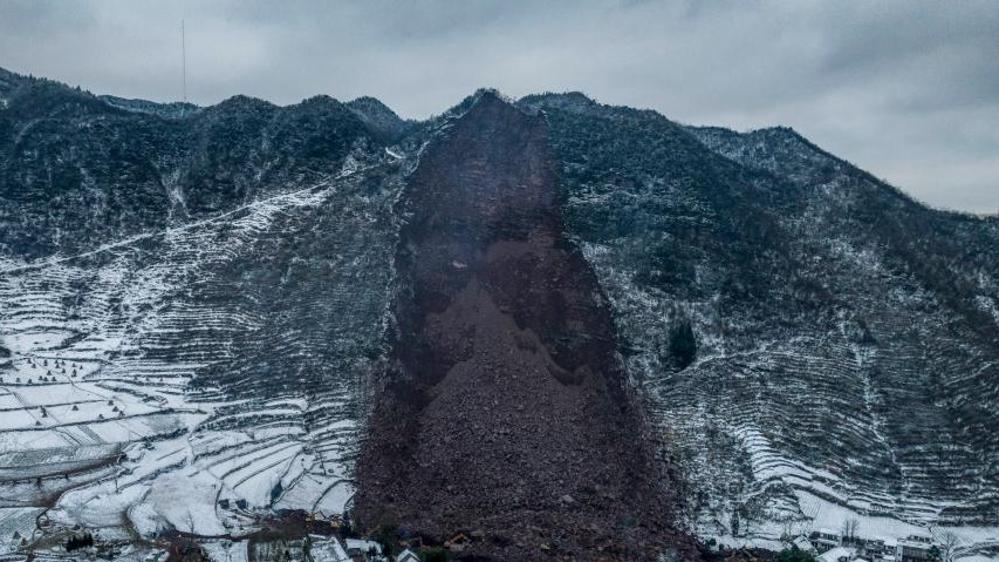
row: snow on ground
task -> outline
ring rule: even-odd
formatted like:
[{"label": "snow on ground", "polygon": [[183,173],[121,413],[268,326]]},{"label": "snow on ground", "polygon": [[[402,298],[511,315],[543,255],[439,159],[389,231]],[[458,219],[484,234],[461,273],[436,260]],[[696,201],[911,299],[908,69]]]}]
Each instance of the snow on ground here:
[{"label": "snow on ground", "polygon": [[220,487],[218,480],[203,472],[191,472],[186,471],[165,474],[157,478],[149,493],[142,501],[168,525],[164,528],[173,528],[189,533],[207,536],[222,535],[228,532],[216,512],[215,499]]},{"label": "snow on ground", "polygon": [[[170,528],[206,536],[247,533],[254,529],[254,516],[274,508],[311,510],[318,505],[328,514],[340,513],[351,493],[347,477],[357,429],[347,393],[324,395],[320,404],[305,394],[232,400],[220,389],[191,382],[228,349],[226,334],[260,329],[254,317],[179,303],[175,297],[209,263],[222,263],[239,255],[237,251],[297,207],[315,207],[336,191],[337,185],[319,185],[251,204],[228,216],[171,230],[163,235],[143,235],[75,257],[58,257],[44,263],[0,262],[0,345],[12,352],[9,360],[0,361],[0,494],[0,524],[0,545],[6,545],[15,529],[30,536],[42,507],[9,507],[11,502],[56,502],[46,513],[55,525],[122,531],[124,523],[148,538]],[[162,239],[161,251],[153,262],[135,243],[151,244]],[[244,560],[245,543],[234,543],[221,560]],[[224,226],[228,242],[219,245],[216,230]],[[319,411],[312,428],[305,425],[306,414]],[[359,170],[357,162],[344,167],[345,178]]]},{"label": "snow on ground", "polygon": [[932,536],[945,531],[952,532],[960,537],[962,544],[967,546],[986,543],[999,544],[999,527],[950,526],[928,527],[916,525],[888,517],[862,515],[842,506],[829,502],[802,490],[796,490],[799,502],[807,513],[813,513],[813,527],[818,528],[840,529],[843,522],[849,519],[856,519],[859,523],[857,534],[864,537],[874,537],[882,539],[903,539],[911,535],[925,534],[928,530]]},{"label": "snow on ground", "polygon": [[[746,426],[732,432],[742,439],[743,447],[749,454],[756,481],[762,483],[774,481],[791,484],[798,508],[805,518],[789,522],[779,519],[742,521],[740,536],[733,536],[730,531],[719,533],[715,520],[728,522],[733,517],[731,513],[716,513],[714,520],[703,522],[694,529],[703,540],[714,539],[720,544],[735,548],[746,546],[776,550],[782,549],[781,536],[789,532],[793,535],[806,534],[818,529],[840,530],[846,520],[858,521],[857,535],[864,538],[896,541],[914,535],[929,533],[934,536],[951,531],[959,537],[963,554],[958,557],[964,562],[991,560],[999,559],[968,553],[969,549],[988,545],[999,546],[999,527],[951,526],[927,526],[904,521],[887,515],[869,515],[865,511],[871,504],[844,497],[839,490],[828,483],[837,481],[836,477],[828,472],[786,459],[777,454],[759,430]],[[815,494],[816,490],[829,498],[841,498],[841,502],[834,502]]]},{"label": "snow on ground", "polygon": [[347,562],[350,560],[345,549],[338,540],[324,537],[314,537],[311,548],[311,552],[314,562]]},{"label": "snow on ground", "polygon": [[246,562],[249,560],[248,556],[247,541],[237,541],[221,540],[219,541],[204,541],[200,545],[212,562]]},{"label": "snow on ground", "polygon": [[0,555],[13,551],[19,546],[20,538],[26,538],[30,540],[35,531],[37,517],[45,510],[41,508],[29,507],[25,508],[0,508]]}]

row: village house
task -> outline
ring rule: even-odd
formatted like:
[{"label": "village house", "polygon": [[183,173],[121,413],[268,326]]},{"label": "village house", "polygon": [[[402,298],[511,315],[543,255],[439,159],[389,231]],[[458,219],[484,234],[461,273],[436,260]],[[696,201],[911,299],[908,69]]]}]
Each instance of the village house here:
[{"label": "village house", "polygon": [[927,534],[912,534],[905,538],[898,541],[896,546],[895,557],[896,562],[924,562],[932,558],[933,541],[932,537]]},{"label": "village house", "polygon": [[313,562],[350,562],[350,558],[341,543],[334,537],[320,535],[310,534],[310,554]]},{"label": "village house", "polygon": [[817,550],[812,543],[807,537],[803,536],[798,536],[791,542],[792,546],[798,550],[812,554],[817,554]]},{"label": "village house", "polygon": [[358,539],[351,539],[349,538],[345,540],[346,552],[352,562],[370,562],[383,560],[381,545],[377,542],[373,541]]},{"label": "village house", "polygon": [[809,538],[817,551],[823,553],[840,545],[841,541],[840,535],[836,532],[830,529],[825,528],[821,528],[812,532]]},{"label": "village house", "polygon": [[395,558],[395,562],[421,562],[417,554],[411,550],[407,548],[398,554]]},{"label": "village house", "polygon": [[894,559],[894,548],[889,551],[884,540],[878,539],[864,539],[859,542],[862,548],[863,555],[874,562],[882,562],[885,560],[885,556],[890,554]]},{"label": "village house", "polygon": [[848,547],[839,546],[830,549],[821,554],[817,559],[821,562],[852,562],[856,557],[855,550]]},{"label": "village house", "polygon": [[898,542],[897,539],[889,538],[884,541],[885,545],[884,547],[885,553],[883,556],[883,562],[895,562]]}]

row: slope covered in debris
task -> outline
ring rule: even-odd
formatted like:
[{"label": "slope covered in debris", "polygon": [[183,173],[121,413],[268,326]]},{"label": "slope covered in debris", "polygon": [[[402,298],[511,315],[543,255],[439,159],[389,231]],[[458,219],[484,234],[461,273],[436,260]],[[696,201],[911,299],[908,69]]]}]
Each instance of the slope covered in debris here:
[{"label": "slope covered in debris", "polygon": [[476,536],[470,551],[500,559],[533,560],[547,558],[586,560],[609,556],[623,560],[648,560],[667,547],[689,549],[670,529],[672,484],[645,444],[645,425],[615,351],[616,342],[610,311],[591,270],[576,247],[564,237],[560,203],[544,118],[526,114],[488,91],[478,94],[471,107],[430,141],[408,183],[402,204],[407,221],[401,231],[396,262],[399,289],[395,306],[394,362],[371,420],[371,433],[358,467],[357,518],[367,525],[394,524],[440,541],[461,530]]}]

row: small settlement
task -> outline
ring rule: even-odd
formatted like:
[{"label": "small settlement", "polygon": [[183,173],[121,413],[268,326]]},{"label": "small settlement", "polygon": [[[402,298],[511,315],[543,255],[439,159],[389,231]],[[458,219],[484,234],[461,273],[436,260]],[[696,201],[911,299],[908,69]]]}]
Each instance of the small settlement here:
[{"label": "small settlement", "polygon": [[812,531],[808,536],[800,535],[788,541],[788,547],[812,553],[822,562],[926,562],[933,559],[939,559],[939,547],[929,533],[912,534],[901,540],[862,537],[858,535],[846,536],[831,529],[822,528]]}]

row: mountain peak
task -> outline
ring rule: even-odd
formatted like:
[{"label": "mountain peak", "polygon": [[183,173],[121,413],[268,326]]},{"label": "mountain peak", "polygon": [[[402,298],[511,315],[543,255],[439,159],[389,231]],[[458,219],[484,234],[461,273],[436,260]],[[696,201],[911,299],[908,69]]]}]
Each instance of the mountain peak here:
[{"label": "mountain peak", "polygon": [[600,106],[598,102],[579,91],[571,91],[562,93],[548,92],[540,94],[533,94],[522,97],[517,103],[522,106],[534,109],[538,109],[550,107],[579,112],[593,109]]},{"label": "mountain peak", "polygon": [[355,109],[386,114],[390,114],[395,117],[399,118],[395,112],[380,100],[371,96],[360,96],[346,103],[347,106]]},{"label": "mountain peak", "polygon": [[482,104],[490,105],[496,103],[514,106],[515,102],[494,88],[489,88],[483,87],[478,89],[470,95],[466,97],[460,102],[445,112],[442,117],[451,118],[462,115],[477,105]]},{"label": "mountain peak", "polygon": [[0,66],[0,81],[6,81],[24,78],[19,75]]},{"label": "mountain peak", "polygon": [[135,113],[154,115],[167,118],[181,118],[199,112],[202,108],[193,103],[181,102],[172,102],[162,103],[139,99],[124,98],[110,95],[100,95],[100,99],[112,107]]},{"label": "mountain peak", "polygon": [[216,111],[244,108],[260,108],[273,109],[279,107],[268,101],[255,97],[242,94],[238,94],[225,99],[209,109]]},{"label": "mountain peak", "polygon": [[376,98],[369,96],[362,96],[348,102],[345,106],[362,120],[365,124],[391,141],[398,140],[409,128],[410,123],[402,119],[392,109]]}]

